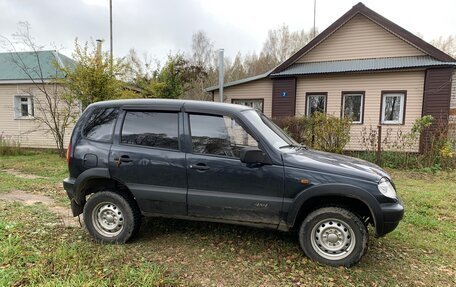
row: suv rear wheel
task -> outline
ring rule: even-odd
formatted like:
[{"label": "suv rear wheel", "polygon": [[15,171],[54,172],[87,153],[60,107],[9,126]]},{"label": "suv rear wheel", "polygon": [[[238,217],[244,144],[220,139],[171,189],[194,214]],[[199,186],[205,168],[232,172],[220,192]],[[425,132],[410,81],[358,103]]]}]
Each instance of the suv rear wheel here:
[{"label": "suv rear wheel", "polygon": [[141,222],[141,214],[133,198],[113,191],[102,191],[91,195],[84,207],[84,221],[87,231],[95,241],[103,243],[125,243],[134,236],[139,229]]},{"label": "suv rear wheel", "polygon": [[368,244],[368,233],[366,227],[358,216],[346,209],[338,207],[326,207],[315,210],[306,217],[302,223],[299,232],[299,239],[301,247],[307,256],[314,260],[324,264],[335,266],[351,266],[357,263],[366,252]]}]

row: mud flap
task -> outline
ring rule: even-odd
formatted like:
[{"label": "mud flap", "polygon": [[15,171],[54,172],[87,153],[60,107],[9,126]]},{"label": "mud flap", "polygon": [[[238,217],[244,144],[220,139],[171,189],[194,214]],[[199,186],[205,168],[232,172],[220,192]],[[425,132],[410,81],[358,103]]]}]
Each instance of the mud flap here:
[{"label": "mud flap", "polygon": [[79,204],[74,201],[76,200],[71,200],[71,209],[74,217],[75,217],[83,213],[83,210],[84,204],[80,205]]}]

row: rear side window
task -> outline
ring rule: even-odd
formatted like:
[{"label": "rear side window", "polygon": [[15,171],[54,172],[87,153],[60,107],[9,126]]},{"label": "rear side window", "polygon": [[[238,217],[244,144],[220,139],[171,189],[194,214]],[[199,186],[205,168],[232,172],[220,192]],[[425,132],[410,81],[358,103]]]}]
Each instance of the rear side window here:
[{"label": "rear side window", "polygon": [[82,132],[85,137],[91,140],[108,142],[111,141],[115,121],[118,115],[119,110],[116,108],[98,108],[93,111],[85,125]]},{"label": "rear side window", "polygon": [[125,117],[122,130],[121,141],[122,143],[127,144],[143,146],[179,150],[178,137],[178,113],[166,112],[133,111],[128,111]]}]

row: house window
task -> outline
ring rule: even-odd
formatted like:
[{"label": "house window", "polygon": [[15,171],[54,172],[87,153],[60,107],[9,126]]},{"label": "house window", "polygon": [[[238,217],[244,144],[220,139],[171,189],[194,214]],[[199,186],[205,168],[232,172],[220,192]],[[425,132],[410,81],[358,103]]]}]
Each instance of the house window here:
[{"label": "house window", "polygon": [[343,111],[342,115],[344,118],[347,117],[351,119],[353,123],[357,124],[361,124],[363,121],[363,113],[364,105],[363,107],[364,101],[364,93],[344,93],[342,97],[342,111]]},{"label": "house window", "polygon": [[381,124],[403,124],[404,118],[405,92],[383,92],[382,95]]},{"label": "house window", "polygon": [[255,109],[257,109],[263,112],[263,108],[264,100],[262,99],[232,99],[232,103],[246,106],[251,107]]},{"label": "house window", "polygon": [[306,116],[310,116],[315,113],[317,112],[324,113],[326,112],[326,102],[327,94],[325,93],[318,93],[313,94],[307,94],[307,99]]},{"label": "house window", "polygon": [[34,110],[33,97],[28,95],[18,95],[14,97],[14,107],[15,117],[16,119],[25,118],[30,118],[34,116]]}]

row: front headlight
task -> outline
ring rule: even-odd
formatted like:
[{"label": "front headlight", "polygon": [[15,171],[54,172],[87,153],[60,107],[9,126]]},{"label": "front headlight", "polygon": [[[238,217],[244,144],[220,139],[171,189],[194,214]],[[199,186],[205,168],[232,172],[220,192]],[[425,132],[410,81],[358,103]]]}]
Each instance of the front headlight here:
[{"label": "front headlight", "polygon": [[392,198],[396,198],[396,191],[392,184],[391,183],[387,178],[383,178],[379,181],[378,186],[378,188],[381,193],[386,196]]}]

